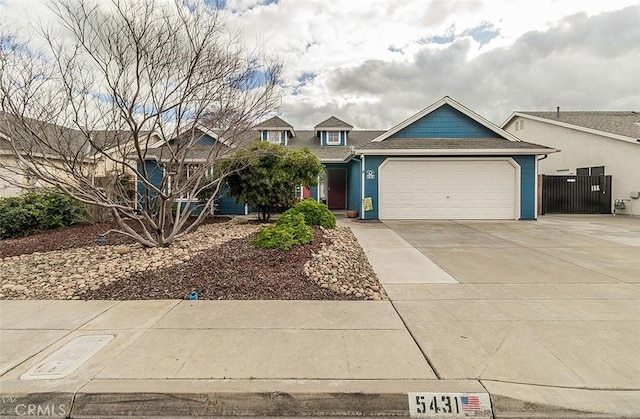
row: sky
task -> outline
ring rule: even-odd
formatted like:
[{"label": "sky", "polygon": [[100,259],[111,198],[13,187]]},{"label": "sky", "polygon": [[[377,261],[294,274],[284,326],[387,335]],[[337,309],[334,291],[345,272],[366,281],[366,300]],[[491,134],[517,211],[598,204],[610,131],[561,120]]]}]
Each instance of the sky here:
[{"label": "sky", "polygon": [[[516,110],[587,110],[640,110],[640,0],[293,0],[219,0],[229,24],[241,30],[246,42],[278,58],[284,65],[283,81],[286,88],[278,115],[298,129],[309,129],[333,115],[361,129],[388,129],[447,95],[498,125]],[[0,14],[17,21],[47,19],[46,0],[0,0]]]}]

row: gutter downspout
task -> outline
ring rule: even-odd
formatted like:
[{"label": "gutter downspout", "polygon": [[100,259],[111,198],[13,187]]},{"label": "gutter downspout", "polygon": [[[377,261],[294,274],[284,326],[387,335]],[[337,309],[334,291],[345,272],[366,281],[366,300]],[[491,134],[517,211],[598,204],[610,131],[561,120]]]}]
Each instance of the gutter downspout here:
[{"label": "gutter downspout", "polygon": [[[537,222],[538,218],[539,212],[542,213],[542,208],[538,205],[540,205],[539,198],[540,194],[539,187],[540,184],[539,179],[539,162],[549,157],[547,153],[540,158],[536,158],[535,173],[535,189],[534,202],[535,210],[534,214],[535,216],[534,218]],[[540,212],[539,209],[540,208]]]},{"label": "gutter downspout", "polygon": [[360,215],[360,219],[364,220],[365,218],[364,208],[365,188],[365,156],[362,154],[360,155],[362,168],[361,173],[361,196]]}]

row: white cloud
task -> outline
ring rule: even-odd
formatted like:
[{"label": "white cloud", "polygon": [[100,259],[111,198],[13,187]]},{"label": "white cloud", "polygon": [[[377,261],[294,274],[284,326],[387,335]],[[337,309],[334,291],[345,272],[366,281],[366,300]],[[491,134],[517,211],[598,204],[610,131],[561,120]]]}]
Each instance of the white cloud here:
[{"label": "white cloud", "polygon": [[[568,109],[633,109],[640,101],[636,75],[640,73],[640,5],[637,0],[578,1],[540,0],[405,0],[282,0],[275,2],[260,0],[226,0],[229,22],[242,28],[248,44],[262,46],[285,63],[285,80],[292,92],[283,98],[282,116],[299,129],[309,128],[332,114],[362,128],[384,128],[395,124],[445,95],[450,95],[498,124],[515,109],[555,109],[556,105]],[[45,0],[5,0],[0,6],[0,14],[25,21],[48,19]],[[490,32],[484,40],[477,36],[483,27]]]}]

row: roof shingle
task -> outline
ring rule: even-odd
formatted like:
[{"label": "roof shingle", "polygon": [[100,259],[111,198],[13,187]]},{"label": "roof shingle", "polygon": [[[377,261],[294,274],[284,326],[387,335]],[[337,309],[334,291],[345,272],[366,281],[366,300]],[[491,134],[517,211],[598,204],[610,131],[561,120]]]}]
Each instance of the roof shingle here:
[{"label": "roof shingle", "polygon": [[345,128],[349,129],[349,130],[353,128],[353,126],[341,120],[334,116],[331,116],[331,117],[321,122],[315,126],[316,130],[320,128]]},{"label": "roof shingle", "polygon": [[275,116],[271,118],[256,125],[256,128],[260,129],[261,128],[288,128],[293,129],[293,126],[277,116]]},{"label": "roof shingle", "polygon": [[445,149],[457,150],[464,149],[540,149],[554,150],[548,147],[522,141],[511,141],[501,138],[394,138],[392,137],[379,142],[372,142],[361,147],[363,150],[373,150],[377,149],[384,150],[396,149],[407,150],[423,150],[436,149],[440,150]]},{"label": "roof shingle", "polygon": [[633,138],[640,139],[640,113],[633,111],[559,111],[559,118],[556,112],[526,111],[519,111],[515,113],[524,114],[570,124],[582,127]]}]

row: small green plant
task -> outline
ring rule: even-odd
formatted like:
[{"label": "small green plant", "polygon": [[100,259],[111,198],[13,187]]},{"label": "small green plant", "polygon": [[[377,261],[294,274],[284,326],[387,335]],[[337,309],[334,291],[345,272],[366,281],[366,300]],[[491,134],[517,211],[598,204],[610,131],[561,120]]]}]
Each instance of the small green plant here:
[{"label": "small green plant", "polygon": [[318,225],[328,229],[332,229],[335,228],[336,222],[335,216],[330,211],[327,206],[310,198],[304,200],[299,202],[292,208],[284,213],[303,214],[306,224],[310,226]]},{"label": "small green plant", "polygon": [[312,229],[305,224],[305,220],[303,214],[287,214],[286,211],[274,226],[263,228],[259,231],[256,237],[252,242],[255,246],[268,249],[277,248],[286,251],[290,250],[295,245],[306,244],[312,241],[314,237]]},{"label": "small green plant", "polygon": [[88,221],[88,215],[85,208],[80,202],[55,191],[46,191],[42,192],[30,192],[18,197],[4,198],[0,199],[0,239],[25,236],[39,230],[46,230]]}]

